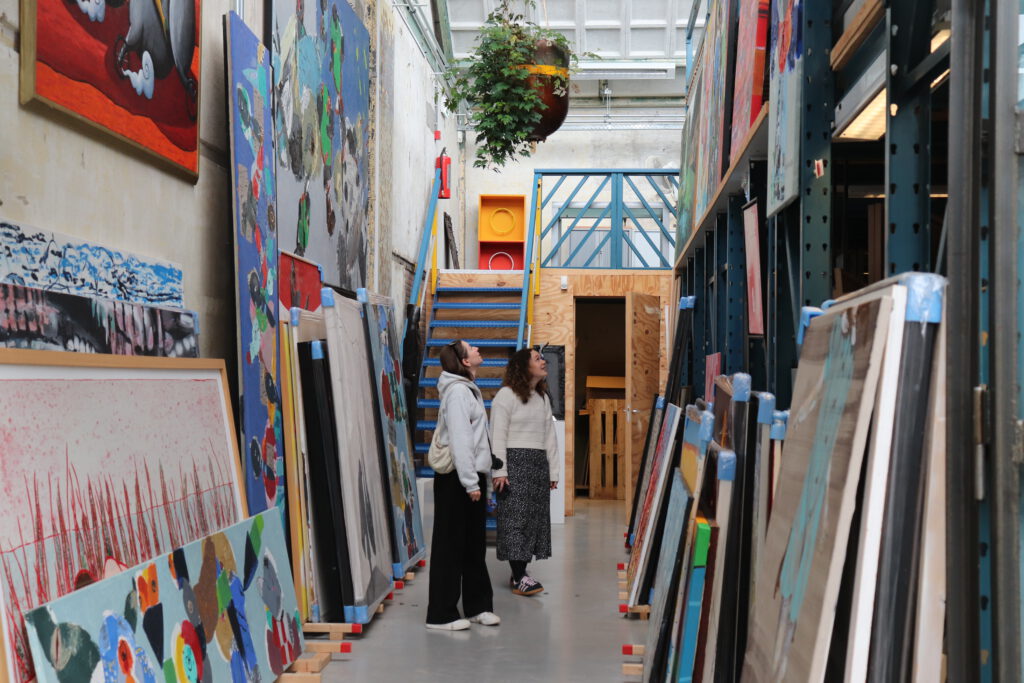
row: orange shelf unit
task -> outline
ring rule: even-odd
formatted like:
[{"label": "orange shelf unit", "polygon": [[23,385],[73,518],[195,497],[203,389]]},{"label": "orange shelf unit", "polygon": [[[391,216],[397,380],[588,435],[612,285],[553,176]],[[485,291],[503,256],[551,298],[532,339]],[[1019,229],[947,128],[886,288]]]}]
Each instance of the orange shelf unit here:
[{"label": "orange shelf unit", "polygon": [[523,242],[525,237],[526,195],[496,195],[482,194],[479,198],[478,227],[478,238],[480,242]]}]

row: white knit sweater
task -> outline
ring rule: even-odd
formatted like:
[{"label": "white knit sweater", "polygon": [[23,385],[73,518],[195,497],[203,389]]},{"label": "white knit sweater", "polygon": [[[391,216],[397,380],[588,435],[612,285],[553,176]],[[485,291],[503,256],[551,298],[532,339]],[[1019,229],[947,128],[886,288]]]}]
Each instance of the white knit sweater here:
[{"label": "white knit sweater", "polygon": [[510,387],[501,387],[493,399],[491,408],[492,448],[494,454],[506,463],[505,467],[492,473],[494,477],[507,477],[507,448],[519,448],[544,450],[548,459],[551,481],[558,481],[560,477],[560,464],[553,418],[549,398],[532,391],[529,400],[525,405]]}]

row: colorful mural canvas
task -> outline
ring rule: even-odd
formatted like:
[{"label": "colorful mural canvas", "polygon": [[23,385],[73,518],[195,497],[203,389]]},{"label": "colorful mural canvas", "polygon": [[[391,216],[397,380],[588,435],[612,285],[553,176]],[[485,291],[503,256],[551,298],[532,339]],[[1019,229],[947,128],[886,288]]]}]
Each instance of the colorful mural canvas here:
[{"label": "colorful mural canvas", "polygon": [[733,75],[730,68],[731,62],[729,51],[733,1],[729,0],[714,0],[709,7],[709,17],[704,41],[703,68],[701,84],[703,108],[697,142],[699,150],[694,207],[694,213],[698,218],[702,216],[711,202],[723,174],[726,157],[722,150],[727,144],[726,136],[727,124],[726,108],[731,99],[730,85]]},{"label": "colorful mural canvas", "polygon": [[229,87],[230,140],[232,153],[232,173],[238,340],[241,452],[244,456],[247,497],[250,515],[277,505],[283,512],[285,504],[278,328],[278,250],[273,153],[273,122],[271,108],[271,80],[269,52],[236,13],[231,12],[224,18]]},{"label": "colorful mural canvas", "polygon": [[180,309],[161,308],[0,283],[0,347],[142,356],[198,357],[198,316],[193,312]]},{"label": "colorful mural canvas", "polygon": [[699,160],[702,153],[696,139],[702,125],[703,111],[701,105],[701,88],[703,68],[703,61],[699,59],[695,67],[696,72],[690,83],[687,99],[688,103],[683,133],[679,184],[677,206],[677,254],[683,250],[693,230],[695,220],[700,217],[694,213],[694,200]]},{"label": "colorful mural canvas", "polygon": [[804,339],[795,382],[777,496],[759,566],[743,673],[743,681],[824,680],[825,670],[848,541],[892,306],[890,298],[881,297],[831,309],[811,322]]},{"label": "colorful mural canvas", "polygon": [[41,606],[26,613],[30,644],[39,683],[77,683],[83,681],[200,681],[271,682],[302,654],[303,638],[289,567],[287,545],[279,513],[271,511],[244,521]]},{"label": "colorful mural canvas", "polygon": [[223,361],[125,357],[0,349],[0,470],[0,489],[6,499],[22,501],[0,517],[0,592],[7,679],[13,683],[33,680],[34,672],[22,616],[23,612],[206,536],[243,519],[243,497],[236,442]]},{"label": "colorful mural canvas", "polygon": [[325,288],[322,295],[336,436],[348,554],[348,567],[353,587],[353,602],[345,605],[345,621],[367,623],[376,605],[380,604],[392,588],[391,534],[387,504],[384,495],[384,482],[388,480],[382,469],[379,440],[375,428],[374,404],[376,400],[370,381],[370,360],[365,337],[362,307],[357,301],[336,295],[332,290]]},{"label": "colorful mural canvas", "polygon": [[369,202],[369,33],[346,0],[326,0],[316,3],[293,0],[275,0],[273,7],[273,35],[276,155],[281,248],[319,263],[323,268],[323,282],[353,291],[366,285],[367,221]]},{"label": "colorful mural canvas", "polygon": [[802,0],[781,0],[772,3],[769,63],[769,129],[768,190],[767,213],[770,218],[792,201],[798,195],[799,175],[800,137],[803,69],[802,24]]},{"label": "colorful mural canvas", "polygon": [[763,105],[765,68],[769,18],[769,0],[739,0],[738,14],[737,45],[731,132],[730,159],[736,159],[747,136]]},{"label": "colorful mural canvas", "polygon": [[0,283],[8,283],[85,296],[94,296],[121,301],[158,306],[183,307],[183,277],[181,265],[141,256],[59,233],[18,224],[0,219]]},{"label": "colorful mural canvas", "polygon": [[749,335],[761,335],[765,334],[763,305],[761,263],[760,222],[758,202],[755,200],[743,208],[744,243],[745,249],[747,297],[747,324]]},{"label": "colorful mural canvas", "polygon": [[394,319],[394,309],[390,299],[370,296],[364,290],[360,290],[360,298],[364,303],[365,322],[372,363],[371,370],[376,396],[378,422],[387,476],[392,528],[393,574],[395,579],[401,579],[412,565],[426,556],[427,546],[421,518],[421,511],[412,456],[413,450],[401,368],[400,351]]},{"label": "colorful mural canvas", "polygon": [[23,4],[21,50],[21,101],[38,100],[107,132],[197,178],[198,168],[201,20],[201,0],[168,0],[164,3],[46,0],[28,0]]}]

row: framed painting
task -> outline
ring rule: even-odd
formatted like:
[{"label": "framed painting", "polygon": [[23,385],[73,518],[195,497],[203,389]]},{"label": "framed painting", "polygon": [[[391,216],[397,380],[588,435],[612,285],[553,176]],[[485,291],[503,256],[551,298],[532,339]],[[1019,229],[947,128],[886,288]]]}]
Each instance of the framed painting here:
[{"label": "framed painting", "polygon": [[694,202],[699,160],[702,153],[697,138],[701,130],[703,113],[701,105],[702,99],[701,87],[703,68],[703,60],[698,57],[695,66],[696,72],[688,85],[686,118],[681,145],[680,174],[677,205],[677,236],[676,241],[677,255],[682,252],[694,228],[694,222],[700,217],[695,214]]},{"label": "framed painting", "polygon": [[70,3],[59,0],[21,0],[21,102],[38,101],[112,135],[197,180],[199,167],[199,144],[201,13],[201,0],[170,0],[165,3],[110,3],[97,0]]},{"label": "framed painting", "polygon": [[735,159],[740,152],[754,122],[761,110],[764,98],[764,82],[769,20],[769,0],[738,0],[737,47],[733,99],[730,151],[730,159]]},{"label": "framed painting", "polygon": [[386,498],[390,506],[392,533],[393,573],[394,579],[402,579],[410,568],[426,555],[427,547],[412,455],[413,451],[410,426],[410,416],[406,407],[394,310],[391,299],[369,295],[364,288],[358,292],[364,305],[365,326],[371,359],[370,374],[376,396],[377,425],[383,447],[383,463],[387,477]]},{"label": "framed painting", "polygon": [[665,496],[666,486],[672,466],[672,457],[680,415],[680,408],[669,403],[665,409],[663,421],[651,462],[650,483],[638,510],[637,523],[627,568],[628,604],[632,606],[647,603],[648,597],[643,594],[642,586],[650,562],[651,544],[647,542],[654,537],[662,500]]},{"label": "framed painting", "polygon": [[653,451],[657,444],[665,409],[665,399],[661,396],[655,396],[651,410],[651,418],[649,422],[641,461],[638,468],[639,472],[631,502],[626,536],[627,540],[626,546],[631,548],[635,535],[638,509],[641,501],[646,498],[646,492],[650,484],[650,474],[653,461]]},{"label": "framed painting", "polygon": [[882,296],[832,307],[811,322],[804,339],[796,375],[779,484],[760,563],[743,672],[744,681],[823,680],[861,470],[876,394],[892,305],[891,297]]},{"label": "framed painting", "polygon": [[0,412],[6,419],[0,425],[0,467],[5,497],[26,501],[0,518],[0,596],[6,676],[13,683],[33,680],[34,672],[22,614],[40,605],[236,523],[244,517],[244,493],[223,361],[149,358],[2,349],[0,353]]},{"label": "framed painting", "polygon": [[680,574],[684,559],[685,538],[694,501],[693,496],[686,486],[679,470],[674,467],[670,473],[671,479],[665,523],[650,600],[651,609],[647,632],[643,680],[647,683],[662,678],[658,674],[664,667],[673,615],[670,607],[675,604],[680,582]]},{"label": "framed painting", "polygon": [[0,347],[58,351],[71,351],[136,356],[159,356],[175,358],[193,358],[199,355],[197,314],[187,310],[158,307],[7,284],[0,284]]},{"label": "framed painting", "polygon": [[241,451],[244,455],[246,488],[250,515],[277,506],[283,514],[285,505],[280,362],[278,326],[278,245],[277,240],[270,54],[237,14],[231,12],[224,16],[225,49],[227,66],[234,236],[236,305],[238,330],[239,404]]},{"label": "framed painting", "polygon": [[773,216],[797,197],[799,190],[800,131],[802,122],[803,67],[802,28],[803,0],[779,0],[771,4],[770,58],[768,64],[769,76],[768,185],[767,216]]},{"label": "framed painting", "polygon": [[273,40],[276,150],[280,241],[281,248],[322,265],[324,283],[354,292],[367,284],[367,218],[369,207],[369,164],[370,41],[367,29],[347,0],[326,0],[320,3],[297,3],[292,0],[273,0]]},{"label": "framed painting", "polygon": [[547,364],[548,374],[547,378],[548,392],[551,403],[552,414],[555,420],[565,420],[565,347],[561,345],[553,345],[545,344],[540,347],[540,352]]},{"label": "framed painting", "polygon": [[0,220],[0,282],[26,286],[52,291],[148,305],[180,308],[184,307],[182,269],[180,265],[143,256],[51,231]]},{"label": "framed painting", "polygon": [[703,70],[701,84],[703,109],[697,142],[703,162],[698,165],[694,212],[699,221],[707,209],[717,189],[727,162],[728,143],[726,136],[731,110],[732,55],[729,46],[735,42],[732,33],[734,0],[713,0],[709,5],[709,16],[704,41]]},{"label": "framed painting", "polygon": [[279,298],[282,317],[287,316],[289,311],[293,308],[298,308],[309,311],[318,311],[321,305],[320,294],[323,285],[320,266],[308,260],[285,251],[281,251],[279,257]]},{"label": "framed painting", "polygon": [[138,681],[271,681],[277,679],[302,653],[304,641],[288,564],[288,549],[280,515],[274,509],[199,539],[27,612],[25,618],[39,683],[111,680]]},{"label": "framed painting", "polygon": [[374,414],[375,395],[370,382],[371,363],[365,337],[362,306],[356,301],[339,295],[328,287],[322,293],[328,357],[329,378],[333,400],[333,420],[336,431],[338,460],[340,467],[342,505],[349,557],[349,567],[353,588],[353,602],[345,604],[345,621],[367,624],[373,611],[392,589],[391,533],[384,484],[387,478],[382,469],[380,446]]},{"label": "framed painting", "polygon": [[745,249],[747,296],[747,328],[750,335],[765,335],[761,267],[760,219],[758,203],[756,199],[743,207],[744,245]]}]

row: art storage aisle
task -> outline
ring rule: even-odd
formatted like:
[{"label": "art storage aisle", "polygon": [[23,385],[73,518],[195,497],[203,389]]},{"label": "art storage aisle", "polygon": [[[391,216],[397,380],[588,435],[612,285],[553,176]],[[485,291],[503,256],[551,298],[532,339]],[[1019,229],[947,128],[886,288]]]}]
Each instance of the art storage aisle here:
[{"label": "art storage aisle", "polygon": [[[323,673],[323,681],[380,681],[443,680],[449,683],[488,681],[606,681],[615,676],[621,664],[623,643],[642,642],[648,622],[622,618],[617,613],[616,564],[623,561],[621,502],[578,500],[575,514],[562,525],[553,525],[552,558],[532,564],[530,570],[547,588],[543,594],[533,597],[515,596],[507,587],[509,565],[496,561],[493,546],[488,549],[489,570],[495,590],[495,612],[503,618],[500,627],[473,626],[469,631],[452,633],[427,630],[424,626],[427,603],[427,569],[420,570],[403,591],[396,592],[393,604],[369,626],[364,637],[353,642],[353,654],[339,655]],[[428,484],[424,498],[424,523],[432,527],[432,493]]]}]

